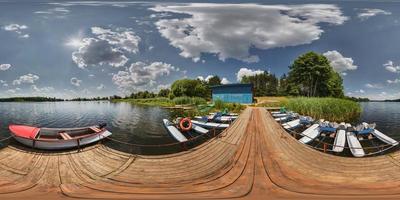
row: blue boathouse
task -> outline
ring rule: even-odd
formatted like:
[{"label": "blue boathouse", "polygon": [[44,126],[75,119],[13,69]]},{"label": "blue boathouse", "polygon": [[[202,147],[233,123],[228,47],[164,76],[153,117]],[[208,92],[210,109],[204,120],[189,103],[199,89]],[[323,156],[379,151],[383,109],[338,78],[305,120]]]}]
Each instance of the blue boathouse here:
[{"label": "blue boathouse", "polygon": [[234,103],[249,104],[253,103],[253,85],[251,84],[227,84],[223,85],[220,85],[211,87],[212,93],[212,100],[214,101],[218,99],[219,99],[225,102]]}]

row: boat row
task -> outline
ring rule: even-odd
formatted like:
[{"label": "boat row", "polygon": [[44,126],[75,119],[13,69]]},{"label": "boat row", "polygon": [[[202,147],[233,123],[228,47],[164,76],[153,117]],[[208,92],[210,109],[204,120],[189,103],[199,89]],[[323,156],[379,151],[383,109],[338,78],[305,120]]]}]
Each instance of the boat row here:
[{"label": "boat row", "polygon": [[188,118],[178,118],[173,121],[167,119],[163,119],[163,124],[167,131],[169,135],[179,142],[188,142],[189,138],[193,138],[199,135],[209,134],[210,130],[217,131],[221,131],[229,127],[232,122],[238,117],[238,114],[232,113],[222,113],[218,112],[216,113],[211,113],[205,116],[196,116],[192,119]]},{"label": "boat row", "polygon": [[364,122],[356,126],[353,126],[349,123],[342,122],[338,123],[326,121],[322,119],[318,120],[315,120],[307,116],[302,116],[296,113],[281,110],[270,113],[275,119],[275,120],[281,123],[282,127],[294,135],[300,143],[306,144],[325,152],[332,152],[337,154],[342,153],[346,154],[345,151],[347,148],[354,157],[363,157],[368,155],[372,155],[386,151],[399,144],[399,142],[384,134],[375,128],[376,124],[369,124]]}]

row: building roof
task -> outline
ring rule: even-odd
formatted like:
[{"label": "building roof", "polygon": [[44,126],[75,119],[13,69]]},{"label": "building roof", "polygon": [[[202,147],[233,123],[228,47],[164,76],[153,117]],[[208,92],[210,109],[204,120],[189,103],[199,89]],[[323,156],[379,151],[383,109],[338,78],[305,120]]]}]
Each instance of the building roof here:
[{"label": "building roof", "polygon": [[227,84],[212,86],[210,87],[211,89],[218,88],[235,87],[253,87],[253,84],[245,84],[239,83],[235,83],[233,84]]}]

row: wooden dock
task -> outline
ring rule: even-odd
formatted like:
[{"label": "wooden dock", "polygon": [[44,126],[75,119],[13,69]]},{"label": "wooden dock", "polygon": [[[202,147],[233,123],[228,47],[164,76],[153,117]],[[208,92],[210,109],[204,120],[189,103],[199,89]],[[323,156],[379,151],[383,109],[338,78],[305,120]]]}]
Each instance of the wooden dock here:
[{"label": "wooden dock", "polygon": [[220,138],[215,138],[191,150],[171,155],[155,156],[132,155],[114,150],[100,144],[86,148],[79,152],[73,151],[60,153],[32,152],[9,146],[0,150],[0,199],[70,199],[74,198],[97,199],[230,199],[234,198],[249,199],[400,199],[400,153],[396,152],[388,155],[364,158],[340,157],[322,153],[298,142],[284,131],[263,108],[247,108],[229,129],[225,130]]}]

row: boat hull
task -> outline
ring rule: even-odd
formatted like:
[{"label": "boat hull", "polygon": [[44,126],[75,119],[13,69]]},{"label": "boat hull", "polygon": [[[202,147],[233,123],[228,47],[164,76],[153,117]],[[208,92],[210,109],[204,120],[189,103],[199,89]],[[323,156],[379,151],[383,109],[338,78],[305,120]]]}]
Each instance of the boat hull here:
[{"label": "boat hull", "polygon": [[82,146],[97,142],[111,135],[112,135],[112,133],[106,130],[96,134],[94,134],[90,136],[82,138],[77,139],[65,140],[49,141],[39,140],[35,140],[28,138],[26,138],[15,136],[14,137],[17,141],[27,146],[38,149],[49,150],[58,150],[76,148],[74,147]]}]

